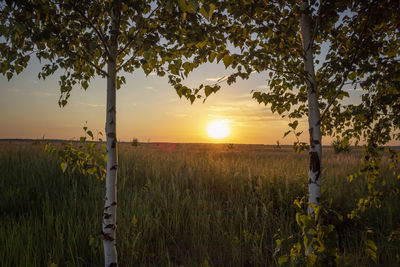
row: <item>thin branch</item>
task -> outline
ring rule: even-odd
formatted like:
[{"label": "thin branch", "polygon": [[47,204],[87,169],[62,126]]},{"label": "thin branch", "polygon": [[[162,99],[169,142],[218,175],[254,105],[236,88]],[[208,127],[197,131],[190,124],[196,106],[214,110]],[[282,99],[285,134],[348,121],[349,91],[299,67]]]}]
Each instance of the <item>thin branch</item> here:
[{"label": "thin branch", "polygon": [[[327,107],[325,109],[321,115],[320,120],[320,122],[328,111],[331,106],[334,102],[338,96],[342,91],[342,89],[345,83],[345,81],[347,77],[343,77],[343,79],[336,93],[329,103]],[[344,76],[347,76],[347,74],[346,72]]]},{"label": "thin branch", "polygon": [[[368,15],[366,21],[362,30],[359,38],[360,42],[357,42],[357,46],[353,55],[353,57],[348,69],[344,72],[342,81],[336,93],[329,103],[328,105],[323,112],[320,118],[319,123],[323,118],[340,93],[341,93],[346,80],[347,80],[347,76],[350,72],[350,68],[353,64],[357,56],[359,50],[361,46],[361,43],[363,43],[363,37],[369,21],[369,18],[371,14],[372,5],[373,1],[370,4]],[[355,34],[355,32],[354,32],[352,38]]]},{"label": "thin branch", "polygon": [[82,59],[87,63],[93,67],[100,73],[106,77],[108,77],[108,73],[103,70],[98,66],[91,61],[87,58],[73,51],[69,50],[68,49],[67,53],[71,53],[74,56],[78,57]]},{"label": "thin branch", "polygon": [[[138,30],[134,36],[133,36],[132,40],[131,40],[118,52],[117,56],[118,56],[124,53],[126,49],[128,49],[136,39],[137,35],[139,32]],[[156,11],[161,7],[158,7],[152,11],[148,17],[149,18],[153,15],[155,11]]]},{"label": "thin branch", "polygon": [[103,44],[105,50],[109,58],[110,55],[108,45],[105,39],[104,34],[101,30],[102,29],[98,29],[86,15],[72,2],[71,2],[76,11],[83,17],[85,21],[96,33]]},{"label": "thin branch", "polygon": [[312,37],[310,41],[309,46],[311,46],[311,49],[313,49],[313,46],[316,35],[320,22],[322,14],[322,8],[324,4],[324,0],[321,0],[320,3],[317,14],[317,17],[316,22],[314,26]]},{"label": "thin branch", "polygon": [[118,72],[126,65],[131,61],[135,59],[137,57],[138,53],[139,50],[137,49],[133,55],[131,56],[133,57],[131,57],[120,65],[116,70],[116,72]]}]

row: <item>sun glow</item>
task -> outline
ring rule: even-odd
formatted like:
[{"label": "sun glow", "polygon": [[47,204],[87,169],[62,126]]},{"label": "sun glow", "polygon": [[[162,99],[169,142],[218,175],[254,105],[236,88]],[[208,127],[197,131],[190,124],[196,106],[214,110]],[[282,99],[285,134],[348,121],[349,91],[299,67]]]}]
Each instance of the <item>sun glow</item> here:
[{"label": "sun glow", "polygon": [[226,137],[230,135],[230,127],[228,123],[228,120],[213,120],[215,121],[211,121],[207,126],[207,133],[209,137],[216,139],[221,139]]}]

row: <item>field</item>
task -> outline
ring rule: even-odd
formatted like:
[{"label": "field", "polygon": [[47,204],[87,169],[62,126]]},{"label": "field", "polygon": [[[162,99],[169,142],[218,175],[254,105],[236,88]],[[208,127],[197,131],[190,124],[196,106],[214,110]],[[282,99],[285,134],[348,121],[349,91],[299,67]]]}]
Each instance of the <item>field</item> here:
[{"label": "field", "polygon": [[[294,153],[290,147],[277,148],[272,146],[251,145],[163,144],[146,144],[135,147],[125,144],[119,146],[118,217],[117,240],[120,266],[273,266],[278,264],[274,254],[276,247],[275,239],[293,235],[296,240],[302,236],[295,219],[296,209],[293,201],[307,195],[308,153]],[[56,158],[45,152],[41,144],[30,143],[2,142],[0,146],[0,266],[103,266],[102,242],[100,233],[104,194],[104,182],[69,171],[63,174]],[[367,185],[361,177],[349,183],[345,177],[358,170],[362,163],[362,149],[353,149],[350,153],[336,154],[329,148],[323,148],[323,200],[326,204],[332,198],[331,208],[344,215],[344,220],[340,221],[332,217],[330,223],[334,224],[338,234],[337,243],[339,253],[352,255],[352,266],[395,266],[400,264],[400,244],[388,238],[400,225],[400,200],[398,195],[385,195],[383,208],[370,210],[358,220],[349,220],[345,215],[354,209],[359,198],[367,195]],[[377,244],[377,264],[365,255],[365,226],[373,226],[373,233],[367,236]],[[396,179],[383,161],[382,175],[386,177],[388,189]]]}]

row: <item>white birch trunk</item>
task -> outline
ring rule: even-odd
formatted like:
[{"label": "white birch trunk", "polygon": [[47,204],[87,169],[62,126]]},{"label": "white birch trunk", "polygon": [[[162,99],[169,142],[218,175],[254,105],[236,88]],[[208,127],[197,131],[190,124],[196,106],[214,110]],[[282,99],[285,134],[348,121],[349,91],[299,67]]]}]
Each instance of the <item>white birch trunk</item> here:
[{"label": "white birch trunk", "polygon": [[[304,60],[305,70],[307,74],[308,102],[309,113],[308,115],[310,142],[310,150],[309,183],[309,204],[311,203],[315,205],[319,205],[321,190],[321,165],[322,147],[321,142],[320,119],[320,113],[318,105],[317,85],[315,75],[313,57],[311,16],[309,6],[306,0],[301,5],[300,30],[302,39],[302,43],[304,51]],[[313,208],[309,205],[308,210],[308,214],[313,214]]]},{"label": "white birch trunk", "polygon": [[105,267],[114,267],[118,266],[116,243],[117,192],[117,176],[118,162],[117,147],[116,124],[116,80],[117,76],[116,71],[116,65],[118,45],[117,41],[118,23],[117,11],[116,8],[111,12],[112,28],[110,32],[110,44],[108,64],[107,91],[106,119],[107,159],[106,188],[106,193],[102,227],[103,235],[103,240],[105,263]]}]

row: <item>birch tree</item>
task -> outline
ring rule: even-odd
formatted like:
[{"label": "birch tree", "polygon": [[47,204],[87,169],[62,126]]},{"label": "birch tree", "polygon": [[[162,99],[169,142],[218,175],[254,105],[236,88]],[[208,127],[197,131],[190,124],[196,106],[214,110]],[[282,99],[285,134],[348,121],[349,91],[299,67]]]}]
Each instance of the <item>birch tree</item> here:
[{"label": "birch tree", "polygon": [[[321,196],[322,164],[322,136],[327,135],[364,141],[375,139],[382,145],[394,138],[399,140],[399,96],[398,75],[400,50],[399,37],[399,8],[398,1],[331,1],[327,0],[283,1],[214,1],[208,2],[214,11],[209,24],[220,25],[209,34],[218,40],[204,45],[197,53],[207,55],[204,59],[212,63],[216,57],[218,63],[222,61],[226,68],[232,68],[233,72],[211,86],[200,86],[205,97],[218,91],[222,82],[233,83],[238,78],[247,79],[252,73],[259,72],[267,73],[268,90],[263,92],[257,90],[253,91],[253,98],[269,107],[271,111],[290,119],[291,131],[298,137],[303,133],[295,131],[301,118],[308,117],[309,140],[308,144],[297,141],[294,145],[299,149],[309,148],[309,204],[308,213],[313,214],[312,205],[319,205]],[[355,89],[363,92],[356,101],[358,104],[350,102],[355,98],[349,99],[349,92]],[[170,81],[177,89],[182,88],[181,79],[173,77]]]},{"label": "birch tree", "polygon": [[[0,72],[9,79],[26,68],[31,57],[37,57],[43,66],[37,77],[44,79],[53,74],[61,73],[59,82],[61,95],[59,101],[60,107],[65,106],[74,86],[87,89],[92,78],[98,75],[107,80],[106,120],[107,156],[106,179],[106,192],[102,226],[105,266],[118,266],[116,243],[117,195],[117,179],[118,165],[116,120],[116,92],[125,82],[124,74],[133,72],[140,68],[147,74],[154,72],[159,76],[178,74],[182,56],[191,57],[203,30],[189,27],[192,21],[197,21],[200,15],[193,12],[183,12],[176,6],[174,1],[77,1],[73,0],[55,1],[3,1],[0,5]],[[194,102],[193,93],[189,90],[184,90],[185,95]],[[200,8],[196,2],[188,7],[195,12]],[[175,38],[183,41],[186,46],[175,46]]]}]

